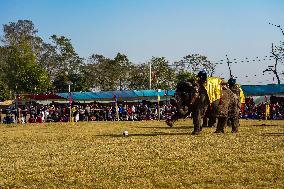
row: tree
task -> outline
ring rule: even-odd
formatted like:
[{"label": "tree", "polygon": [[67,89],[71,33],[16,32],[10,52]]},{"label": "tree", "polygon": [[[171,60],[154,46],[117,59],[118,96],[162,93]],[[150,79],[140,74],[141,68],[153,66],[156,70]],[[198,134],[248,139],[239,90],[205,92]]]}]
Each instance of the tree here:
[{"label": "tree", "polygon": [[4,38],[1,40],[8,46],[16,46],[20,45],[24,41],[28,42],[30,45],[34,47],[36,43],[34,42],[38,41],[35,39],[38,38],[36,35],[38,31],[36,30],[32,21],[28,20],[19,20],[16,22],[9,22],[9,24],[4,24],[3,26],[4,34]]},{"label": "tree", "polygon": [[89,59],[89,69],[90,67],[92,71],[91,76],[93,78],[94,82],[93,86],[98,90],[116,90],[117,85],[115,83],[116,79],[115,76],[116,78],[115,72],[114,74],[116,68],[115,67],[114,61],[101,55],[93,54]]},{"label": "tree", "polygon": [[187,71],[183,71],[183,72],[178,73],[176,77],[176,83],[180,82],[181,81],[187,81],[185,80],[190,79],[194,77],[195,75],[192,73]]},{"label": "tree", "polygon": [[114,59],[107,58],[101,55],[93,54],[89,59],[88,63],[88,67],[91,71],[92,73],[90,74],[93,79],[94,83],[93,82],[94,87],[98,90],[124,90],[129,89],[129,88],[131,81],[130,82],[131,75],[131,71],[134,67],[133,65],[128,59],[126,55],[119,53],[118,53]]},{"label": "tree", "polygon": [[[263,71],[263,73],[268,72],[272,72],[275,76],[277,80],[278,85],[279,84],[281,83],[278,71],[278,66],[281,61],[283,61],[284,56],[283,55],[283,47],[279,46],[279,47],[273,45],[273,42],[272,44],[272,48],[271,52],[272,56],[271,56],[275,61],[273,66],[268,66],[268,68]],[[282,74],[284,74],[283,71]]]},{"label": "tree", "polygon": [[149,62],[150,65],[151,63],[151,72],[152,78],[151,76],[152,82],[152,89],[171,89],[175,80],[175,73],[174,69],[170,67],[169,63],[170,62],[166,60],[165,57],[152,57],[152,58]]},{"label": "tree", "polygon": [[118,76],[117,81],[119,90],[125,90],[129,89],[130,79],[131,69],[132,71],[133,66],[131,62],[129,60],[126,55],[119,53],[118,53],[114,59],[116,70]]},{"label": "tree", "polygon": [[[275,61],[273,66],[269,65],[263,72],[263,73],[268,72],[272,72],[275,76],[277,80],[277,83],[280,84],[281,82],[279,75],[278,67],[280,63],[283,63],[284,57],[284,42],[280,42],[280,44],[279,46],[275,46],[272,42],[271,54],[272,54],[271,56]],[[269,23],[269,24],[274,26],[280,29],[281,32],[283,37],[284,37],[284,31],[280,25],[275,25],[271,23]],[[283,70],[281,74],[284,75],[284,74]]]},{"label": "tree", "polygon": [[5,46],[11,46],[19,48],[22,44],[24,42],[29,46],[34,55],[36,59],[36,63],[38,63],[45,64],[45,63],[49,64],[51,62],[47,60],[46,53],[50,48],[49,44],[44,43],[43,39],[37,35],[38,31],[35,27],[32,21],[28,20],[19,20],[16,22],[11,22],[8,24],[4,24],[3,27],[4,32],[4,36],[2,40]]},{"label": "tree", "polygon": [[212,76],[214,74],[216,65],[208,60],[206,56],[198,54],[190,54],[186,56],[181,60],[173,64],[176,66],[178,73],[182,72],[187,71],[196,75],[201,69],[205,69],[208,75]]},{"label": "tree", "polygon": [[149,64],[147,63],[143,63],[141,64],[137,64],[133,65],[131,69],[131,73],[129,77],[129,89],[134,90],[150,89],[149,88]]},{"label": "tree", "polygon": [[8,48],[9,53],[8,57],[6,61],[6,67],[4,68],[5,74],[5,78],[7,78],[7,83],[11,90],[15,93],[41,93],[48,92],[51,86],[50,83],[49,76],[45,69],[40,65],[36,63],[35,57],[29,45],[23,42],[20,46],[20,48],[12,46]]},{"label": "tree", "polygon": [[6,99],[11,99],[12,97],[12,95],[9,86],[6,84],[8,83],[7,80],[5,73],[6,67],[7,64],[6,64],[8,56],[8,49],[0,46],[0,100],[2,101]]},{"label": "tree", "polygon": [[[148,62],[136,65],[134,65],[131,69],[130,81],[129,88],[134,90],[135,89],[165,89],[163,90],[172,89],[175,85],[175,71],[164,57],[152,57]],[[150,80],[151,82],[151,88],[150,85]],[[151,78],[150,76],[151,73]]]},{"label": "tree", "polygon": [[[53,89],[59,92],[64,92],[68,91],[68,82],[72,83],[71,88],[75,91],[89,90],[91,87],[87,81],[87,71],[83,59],[79,57],[71,43],[71,40],[63,36],[59,36],[55,35],[51,36],[52,42],[51,44],[44,42],[42,38],[37,35],[37,30],[32,21],[26,20],[19,20],[16,22],[11,22],[3,26],[4,34],[1,40],[3,43],[2,49],[5,49],[5,59],[1,57],[1,71],[0,75],[1,83],[7,83],[9,91],[13,94],[16,92],[30,92],[34,89],[37,89],[37,92]],[[39,82],[44,81],[46,88]],[[54,86],[50,87],[51,81]]]},{"label": "tree", "polygon": [[63,36],[60,36],[52,35],[51,38],[53,42],[55,48],[55,52],[52,52],[52,48],[50,46],[50,52],[54,54],[54,62],[57,62],[56,63],[53,68],[53,74],[52,74],[54,89],[57,91],[64,92],[68,91],[68,84],[71,83],[71,87],[72,91],[81,91],[90,89],[87,85],[86,87],[84,83],[84,78],[83,71],[85,67],[83,60],[83,58],[80,58],[78,54],[76,53],[74,48],[71,43],[71,40]]},{"label": "tree", "polygon": [[45,69],[38,63],[39,59],[38,55],[40,51],[40,47],[43,43],[42,39],[36,35],[37,31],[34,27],[33,22],[26,20],[20,20],[16,23],[12,22],[3,26],[4,34],[2,40],[3,44],[2,48],[1,69],[1,82],[7,85],[7,87],[3,89],[10,92],[10,94],[19,93],[42,92],[47,92],[50,87],[49,77]]}]

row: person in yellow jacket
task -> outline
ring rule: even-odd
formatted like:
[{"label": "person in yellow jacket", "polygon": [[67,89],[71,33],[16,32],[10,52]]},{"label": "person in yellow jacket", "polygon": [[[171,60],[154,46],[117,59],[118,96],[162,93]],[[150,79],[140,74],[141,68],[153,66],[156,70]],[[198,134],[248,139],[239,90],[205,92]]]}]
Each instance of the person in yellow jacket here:
[{"label": "person in yellow jacket", "polygon": [[73,123],[75,121],[76,123],[76,120],[72,119],[75,118],[78,113],[78,109],[76,105],[72,107],[71,111],[72,113],[72,117],[71,118]]}]

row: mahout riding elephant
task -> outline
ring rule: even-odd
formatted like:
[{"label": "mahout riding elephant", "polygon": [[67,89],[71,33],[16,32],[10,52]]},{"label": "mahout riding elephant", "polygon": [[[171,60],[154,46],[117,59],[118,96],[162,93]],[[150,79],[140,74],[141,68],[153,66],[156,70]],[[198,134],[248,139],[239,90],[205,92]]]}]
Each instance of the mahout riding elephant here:
[{"label": "mahout riding elephant", "polygon": [[194,129],[193,134],[199,134],[202,129],[202,121],[205,117],[207,111],[213,119],[217,118],[218,121],[217,126],[215,133],[224,133],[224,129],[226,125],[228,119],[230,119],[232,126],[232,132],[237,132],[238,130],[239,109],[238,102],[238,97],[229,89],[224,82],[220,87],[222,87],[220,98],[211,100],[205,87],[204,82],[202,82],[198,79],[192,79],[178,83],[176,88],[175,99],[176,97],[177,110],[173,116],[165,122],[170,126],[173,126],[174,122],[179,119],[187,116],[191,113],[193,119]]},{"label": "mahout riding elephant", "polygon": [[[242,102],[242,100],[243,102],[245,97],[243,92],[239,84],[236,83],[236,78],[235,80],[232,76],[228,81],[228,85],[230,90],[238,97],[238,101],[237,103],[240,111]],[[231,126],[231,121],[229,118],[227,124],[229,126]]]}]

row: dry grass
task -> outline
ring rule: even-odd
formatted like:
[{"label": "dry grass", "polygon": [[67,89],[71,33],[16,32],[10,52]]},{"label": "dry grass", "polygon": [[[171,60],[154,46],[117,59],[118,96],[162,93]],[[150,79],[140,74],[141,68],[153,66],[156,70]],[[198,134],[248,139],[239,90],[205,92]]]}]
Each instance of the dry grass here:
[{"label": "dry grass", "polygon": [[[199,136],[191,136],[192,121],[179,121],[174,128],[168,128],[164,122],[151,121],[137,122],[95,122],[72,124],[68,123],[64,124],[60,123],[20,125],[0,125],[0,188],[124,188],[265,188],[284,188],[284,121],[241,121],[240,133],[230,134],[230,128],[226,128],[226,134],[213,134],[214,128],[205,128]],[[129,130],[129,136],[125,137],[121,134],[125,130]]]}]

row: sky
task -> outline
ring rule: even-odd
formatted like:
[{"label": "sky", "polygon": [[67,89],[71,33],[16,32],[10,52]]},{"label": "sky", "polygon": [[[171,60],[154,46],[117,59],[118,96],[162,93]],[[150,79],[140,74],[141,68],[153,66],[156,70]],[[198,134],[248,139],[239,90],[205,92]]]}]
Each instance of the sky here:
[{"label": "sky", "polygon": [[[22,19],[32,20],[38,30],[38,35],[48,42],[51,35],[62,35],[71,39],[73,45],[80,56],[86,59],[93,54],[100,54],[113,59],[118,52],[125,54],[134,63],[140,64],[149,61],[152,56],[159,57],[164,57],[172,63],[180,60],[188,54],[201,54],[207,56],[210,61],[218,63],[223,63],[227,55],[231,63],[232,72],[240,84],[269,84],[277,82],[272,74],[264,74],[261,72],[274,62],[269,59],[272,43],[279,45],[284,38],[279,28],[268,23],[280,25],[284,28],[284,0],[278,0],[0,0],[0,23],[1,27],[0,36],[4,35],[2,25]],[[227,64],[217,64],[215,75],[228,79],[229,73]]]}]

